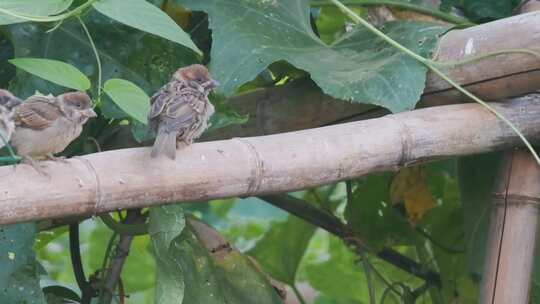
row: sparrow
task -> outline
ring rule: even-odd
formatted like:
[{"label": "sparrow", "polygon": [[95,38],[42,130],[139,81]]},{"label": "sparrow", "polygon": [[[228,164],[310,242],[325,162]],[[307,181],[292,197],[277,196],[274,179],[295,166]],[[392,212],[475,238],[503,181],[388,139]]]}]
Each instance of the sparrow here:
[{"label": "sparrow", "polygon": [[13,94],[6,90],[0,89],[0,148],[4,147],[9,141],[15,129],[15,124],[13,118],[13,113],[10,109],[16,104],[20,104],[21,100],[13,95]]},{"label": "sparrow", "polygon": [[15,102],[11,99],[11,104],[7,103],[3,105],[13,110],[13,118],[15,125],[15,132],[11,138],[11,144],[17,149],[17,153],[22,157],[23,161],[29,163],[40,172],[39,168],[34,161],[40,159],[60,160],[53,154],[63,151],[68,145],[71,142],[81,134],[83,126],[89,118],[97,116],[92,107],[92,102],[89,96],[83,92],[68,92],[55,97],[51,95],[34,95],[28,98],[23,102]]},{"label": "sparrow", "polygon": [[213,106],[209,101],[208,96],[209,92],[219,84],[216,80],[212,79],[207,69],[203,65],[197,64],[178,69],[172,76],[170,81],[151,97],[151,106],[148,116],[149,126],[150,130],[157,134],[151,153],[151,158],[155,158],[162,153],[173,161],[176,157],[176,149],[187,146],[192,144],[193,140],[199,137],[208,126],[208,120],[215,111]]}]

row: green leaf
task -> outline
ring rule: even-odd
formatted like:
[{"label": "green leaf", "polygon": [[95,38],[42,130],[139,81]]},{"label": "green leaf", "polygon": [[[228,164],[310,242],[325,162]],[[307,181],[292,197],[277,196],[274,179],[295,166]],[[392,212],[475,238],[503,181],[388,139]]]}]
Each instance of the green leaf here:
[{"label": "green leaf", "polygon": [[132,0],[128,1],[116,0],[103,0],[93,3],[93,7],[101,13],[119,22],[138,29],[161,37],[172,41],[187,47],[191,49],[202,56],[202,53],[193,42],[187,33],[186,33],[165,13],[155,6],[144,0]]},{"label": "green leaf", "polygon": [[[285,60],[298,68],[309,72],[313,80],[328,94],[341,99],[364,103],[380,105],[394,112],[412,109],[423,92],[427,70],[425,66],[392,47],[364,28],[359,27],[333,45],[326,45],[313,32],[310,24],[308,0],[269,1],[222,1],[176,0],[192,10],[202,10],[208,13],[213,41],[211,53],[213,75],[223,84],[219,89],[226,94],[232,94],[242,84],[254,78],[270,64],[276,61]],[[436,43],[438,35],[444,32],[447,28],[433,23],[408,21],[389,22],[383,30],[386,34],[422,56],[428,56]]]},{"label": "green leaf", "polygon": [[520,0],[462,0],[462,6],[467,16],[474,21],[479,22],[486,22],[511,16],[514,10],[522,1]]},{"label": "green leaf", "polygon": [[[155,303],[167,304],[172,303],[183,303],[184,295],[184,279],[183,270],[180,262],[176,259],[177,251],[174,240],[181,234],[185,227],[185,222],[183,210],[180,205],[167,205],[169,206],[156,207],[150,208],[149,232],[156,261],[156,274]],[[187,254],[182,251],[181,255]]]},{"label": "green leaf", "polygon": [[38,264],[35,258],[33,247],[34,238],[36,233],[35,222],[28,224],[20,224],[5,226],[0,226],[0,267],[3,271],[0,271],[0,303],[46,303],[39,284],[39,277]]},{"label": "green leaf", "polygon": [[215,94],[212,94],[210,101],[214,105],[216,109],[216,113],[214,113],[210,119],[210,123],[208,128],[204,133],[210,133],[221,128],[226,127],[232,125],[243,124],[247,122],[249,118],[246,114],[245,116],[239,114],[232,108],[230,104],[224,96]]},{"label": "green leaf", "polygon": [[[290,215],[286,220],[282,222],[274,223],[261,240],[257,242],[256,247],[246,253],[253,256],[259,261],[265,271],[278,280],[289,285],[294,285],[298,268],[302,258],[316,229],[316,227],[294,216]],[[288,250],[281,250],[286,247]]]},{"label": "green leaf", "polygon": [[86,91],[91,87],[90,80],[77,68],[67,63],[55,60],[38,58],[15,58],[8,61],[17,67],[27,72],[64,87],[82,91]]},{"label": "green leaf", "polygon": [[314,304],[356,304],[359,302],[354,300],[348,299],[335,299],[337,298],[327,296],[323,294],[320,294],[315,300]]},{"label": "green leaf", "polygon": [[446,12],[450,12],[451,11],[453,7],[458,7],[461,1],[462,0],[441,0],[441,2],[439,8],[442,11]]},{"label": "green leaf", "polygon": [[[119,78],[128,80],[136,84],[146,92],[155,92],[170,79],[171,75],[180,67],[195,63],[197,60],[194,53],[185,48],[167,40],[151,35],[146,35],[135,29],[126,26],[102,15],[93,10],[82,17],[92,35],[102,62],[102,73],[103,79]],[[20,24],[8,26],[6,30],[15,48],[15,57],[33,57],[59,59],[72,64],[89,76],[93,83],[98,83],[96,60],[91,47],[79,23],[72,18],[63,22],[61,26],[52,33],[47,33],[51,26],[28,24]],[[26,73],[19,73],[9,87],[19,96],[24,97],[33,94],[36,90],[45,93],[59,94],[63,92],[62,88]],[[43,47],[46,45],[62,45],[62,47]],[[92,94],[97,94],[97,86],[92,88]],[[127,40],[135,43],[126,44]]]},{"label": "green leaf", "polygon": [[[263,237],[257,242],[255,247],[246,253],[257,259],[265,272],[266,272],[274,278],[282,282],[292,286],[300,279],[297,274],[300,270],[300,265],[316,231],[317,227],[293,215],[289,215],[282,221],[274,221]],[[337,208],[342,201],[342,197],[338,196],[339,188],[337,185],[330,185],[304,191],[288,194],[292,196],[300,198],[308,204],[312,204],[324,208],[324,212],[333,211]],[[287,250],[282,250],[282,248],[287,248]]]},{"label": "green leaf", "polygon": [[34,248],[36,251],[41,249],[45,247],[47,244],[61,236],[68,231],[68,227],[69,226],[65,225],[60,227],[48,230],[40,231],[36,236],[34,244]]},{"label": "green leaf", "polygon": [[104,83],[104,92],[124,111],[132,117],[145,125],[147,122],[147,117],[150,105],[149,97],[141,88],[129,81],[122,79],[110,79]]},{"label": "green leaf", "polygon": [[[131,81],[148,93],[156,92],[161,86],[169,80],[174,71],[181,67],[197,62],[196,54],[190,50],[171,41],[147,34],[119,23],[91,9],[83,18],[95,41],[102,63],[103,79],[119,78]],[[45,32],[50,29],[50,25],[24,23],[5,27],[15,48],[15,57],[34,57],[58,59],[73,64],[87,75],[94,84],[98,82],[96,61],[92,50],[85,35],[76,19],[70,18],[62,23],[60,27],[50,34]],[[24,98],[33,94],[37,90],[46,94],[51,93],[55,95],[65,92],[64,88],[27,73],[19,72],[10,83],[9,89],[19,97]],[[100,106],[101,113],[100,117],[104,120],[106,114],[112,114],[124,118],[129,116],[122,112],[105,93]],[[79,141],[84,141],[85,136],[96,137],[102,136],[98,133],[108,122],[98,128],[85,128],[89,133],[81,136]],[[97,93],[97,86],[93,86],[91,92],[94,97]],[[43,47],[46,45],[62,45],[62,47]],[[77,141],[72,147],[76,148],[82,145]],[[108,106],[114,111],[108,111],[103,108]],[[134,42],[126,45],[126,41]]]},{"label": "green leaf", "polygon": [[[305,265],[308,282],[318,291],[337,302],[329,303],[368,303],[369,294],[366,275],[357,255],[346,246],[343,241],[332,235],[324,235],[328,243],[328,248],[325,253],[324,258],[310,262]],[[380,260],[366,255],[369,263],[392,282],[403,282],[414,288],[421,285],[423,281]],[[380,281],[375,274],[371,271],[372,282],[375,288],[377,302],[378,304],[383,292],[387,285]],[[384,303],[395,303],[387,299]]]},{"label": "green leaf", "polygon": [[[175,260],[179,262],[183,271],[185,284],[185,295],[183,304],[197,304],[201,303],[210,304],[235,303],[282,304],[283,302],[267,278],[252,261],[252,260],[235,249],[214,230],[209,226],[197,220],[190,218],[180,238],[175,241],[174,252]],[[180,303],[179,300],[173,303]]]},{"label": "green leaf", "polygon": [[352,204],[348,204],[345,211],[345,216],[350,226],[357,235],[369,245],[379,249],[385,246],[392,246],[398,244],[409,244],[410,239],[414,232],[405,218],[405,214],[400,214],[392,204],[389,196],[390,174],[373,174],[361,179],[355,183],[355,188],[353,192],[353,200]]},{"label": "green leaf", "polygon": [[333,298],[342,299],[363,299],[367,294],[366,279],[361,269],[360,263],[356,263],[357,257],[337,238],[332,236],[328,236],[329,240],[329,250],[330,258],[324,261],[318,263],[314,263],[306,265],[306,269],[308,280],[314,288]]},{"label": "green leaf", "polygon": [[[442,280],[443,287],[440,291],[444,299],[443,303],[472,303],[477,301],[477,286],[471,278],[468,266],[468,255],[466,251],[466,233],[463,221],[464,216],[463,207],[459,194],[459,186],[457,176],[456,159],[436,162],[424,165],[431,192],[439,203],[439,206],[429,211],[418,225],[430,236],[431,240],[419,235],[420,239],[428,244],[427,246],[421,245],[420,250],[431,251],[434,258],[433,263],[437,268]],[[433,250],[428,250],[429,246]]]},{"label": "green leaf", "polygon": [[81,300],[78,294],[72,290],[63,286],[58,285],[54,286],[50,286],[43,288],[43,292],[45,295],[48,304],[55,303],[69,303],[69,301],[74,301],[77,303],[81,301]]},{"label": "green leaf", "polygon": [[131,133],[134,139],[139,143],[141,143],[145,141],[150,140],[154,137],[152,133],[147,126],[137,121],[133,121],[131,124]]},{"label": "green leaf", "polygon": [[[350,20],[339,8],[334,5],[325,6],[319,7],[317,9],[316,19],[315,20],[320,39],[327,44],[330,44],[344,34],[346,29],[346,25]],[[361,16],[366,13],[366,8],[358,6],[350,6],[351,9]],[[314,7],[312,10],[312,16],[313,14]]]},{"label": "green leaf", "polygon": [[4,25],[18,23],[28,21],[23,19],[9,15],[6,11],[20,14],[36,16],[46,16],[58,14],[66,10],[72,4],[73,0],[41,0],[37,1],[33,0],[0,0],[0,25]]}]

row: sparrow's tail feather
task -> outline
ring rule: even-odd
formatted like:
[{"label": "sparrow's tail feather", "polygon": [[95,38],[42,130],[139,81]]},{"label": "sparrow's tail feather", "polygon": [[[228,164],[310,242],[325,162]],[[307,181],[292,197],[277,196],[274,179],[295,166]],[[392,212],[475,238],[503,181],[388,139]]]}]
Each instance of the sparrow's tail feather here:
[{"label": "sparrow's tail feather", "polygon": [[167,132],[159,130],[151,152],[151,157],[155,159],[158,155],[163,154],[172,160],[175,160],[176,154],[176,132]]}]

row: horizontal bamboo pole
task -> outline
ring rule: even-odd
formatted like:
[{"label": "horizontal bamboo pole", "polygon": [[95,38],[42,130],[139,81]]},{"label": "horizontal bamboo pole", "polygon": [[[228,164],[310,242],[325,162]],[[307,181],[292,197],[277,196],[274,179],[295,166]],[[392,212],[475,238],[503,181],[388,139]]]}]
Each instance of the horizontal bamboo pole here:
[{"label": "horizontal bamboo pole", "polygon": [[[451,31],[442,37],[433,60],[444,62],[459,60],[505,49],[531,49],[540,52],[540,41],[539,37],[540,29],[540,11],[522,14],[461,30]],[[539,90],[540,74],[540,58],[532,55],[511,53],[499,55],[468,63],[448,70],[447,75],[457,82],[465,85],[471,91],[488,100],[497,100]],[[464,99],[462,95],[453,89],[451,85],[433,73],[429,73],[422,101],[432,104],[449,103]]]},{"label": "horizontal bamboo pole", "polygon": [[[232,97],[228,102],[242,113],[249,115],[250,119],[246,124],[227,127],[207,135],[208,139],[222,139],[237,136],[252,136],[278,133],[316,127],[339,121],[364,118],[380,115],[381,111],[374,113],[365,113],[374,110],[374,106],[338,100],[326,95],[311,81],[299,80],[282,86],[255,90]],[[540,12],[532,12],[460,30],[453,30],[442,38],[433,59],[442,62],[460,60],[503,49],[513,49],[520,48],[540,50]],[[487,100],[500,100],[540,90],[540,59],[531,55],[514,53],[492,57],[446,70],[449,76],[472,92]],[[420,106],[431,106],[469,101],[437,76],[429,72],[425,90]]]},{"label": "horizontal bamboo pole", "polygon": [[[94,214],[113,210],[156,205],[184,201],[198,201],[219,198],[291,191],[316,186],[380,171],[396,170],[403,165],[451,156],[485,152],[520,144],[518,137],[490,112],[475,104],[464,104],[429,108],[362,121],[275,135],[199,143],[178,152],[176,163],[165,158],[149,159],[149,148],[136,148],[110,151],[72,158],[67,162],[45,162],[45,170],[50,176],[42,176],[26,164],[0,168],[0,224],[69,216]],[[492,104],[504,115],[516,124],[530,140],[537,143],[540,138],[540,102],[531,98],[524,98],[505,104]]]}]

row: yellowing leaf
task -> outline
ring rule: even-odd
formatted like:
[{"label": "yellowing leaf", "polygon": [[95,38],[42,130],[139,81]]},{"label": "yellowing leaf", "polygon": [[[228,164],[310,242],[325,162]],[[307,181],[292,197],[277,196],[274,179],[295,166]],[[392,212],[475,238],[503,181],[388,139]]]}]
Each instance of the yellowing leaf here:
[{"label": "yellowing leaf", "polygon": [[425,173],[420,166],[401,169],[393,179],[390,188],[390,196],[393,204],[404,202],[409,222],[413,227],[418,222],[427,211],[437,206],[432,194],[429,189],[427,179]]},{"label": "yellowing leaf", "polygon": [[394,16],[398,18],[398,19],[411,20],[429,22],[437,22],[445,24],[444,22],[432,16],[431,16],[413,11],[409,10],[405,10],[393,9],[391,8],[390,10]]},{"label": "yellowing leaf", "polygon": [[184,7],[179,5],[173,1],[167,1],[162,5],[162,10],[166,12],[174,21],[184,29],[186,29],[189,24],[191,13],[191,12],[186,10]]}]

